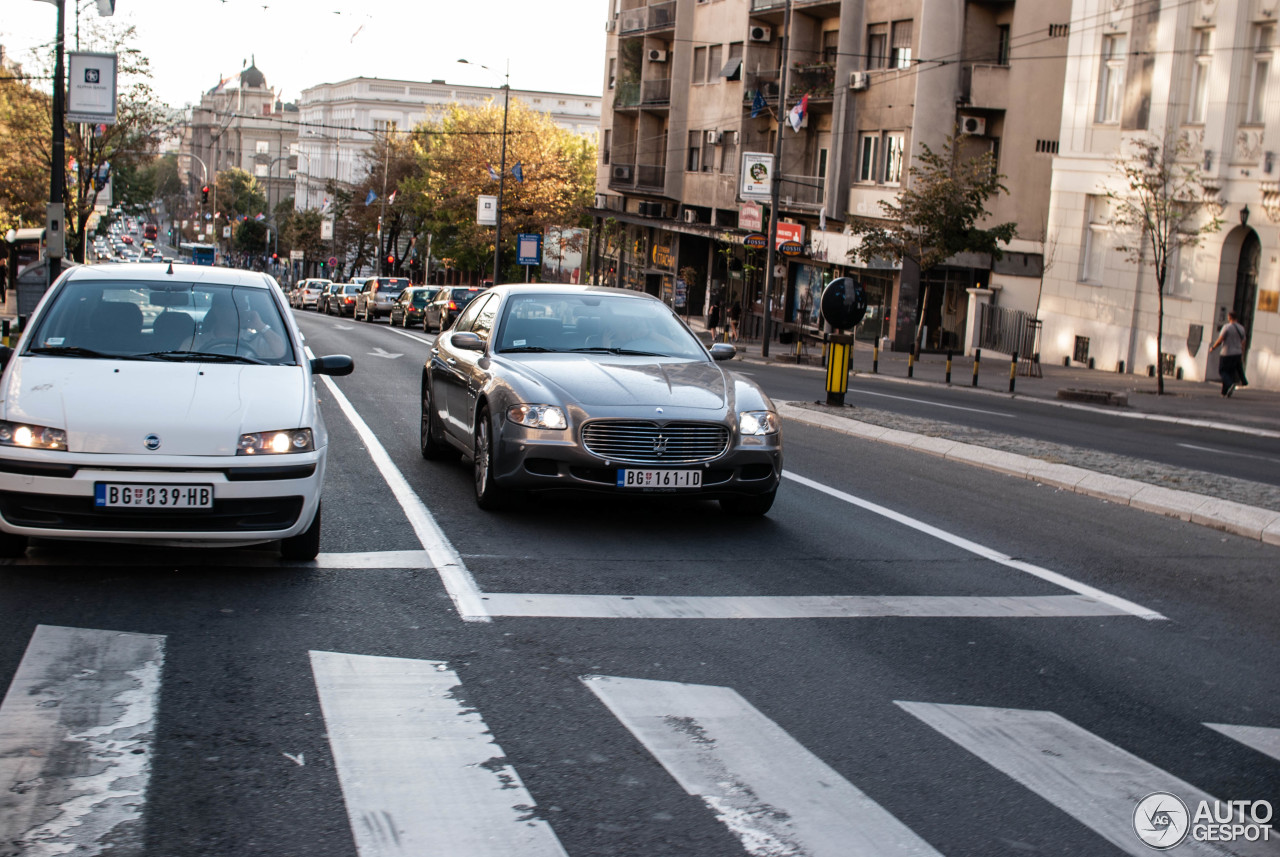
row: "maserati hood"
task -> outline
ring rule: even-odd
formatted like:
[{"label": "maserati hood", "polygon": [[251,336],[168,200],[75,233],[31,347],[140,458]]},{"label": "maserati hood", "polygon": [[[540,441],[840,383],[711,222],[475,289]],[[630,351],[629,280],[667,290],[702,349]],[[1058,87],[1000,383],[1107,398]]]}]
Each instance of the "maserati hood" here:
[{"label": "maserati hood", "polygon": [[684,408],[722,412],[726,408],[730,393],[729,380],[721,368],[711,361],[667,360],[624,356],[603,358],[599,355],[534,354],[518,361],[520,369],[544,384],[560,391],[566,400],[587,406],[610,407],[642,406]]}]

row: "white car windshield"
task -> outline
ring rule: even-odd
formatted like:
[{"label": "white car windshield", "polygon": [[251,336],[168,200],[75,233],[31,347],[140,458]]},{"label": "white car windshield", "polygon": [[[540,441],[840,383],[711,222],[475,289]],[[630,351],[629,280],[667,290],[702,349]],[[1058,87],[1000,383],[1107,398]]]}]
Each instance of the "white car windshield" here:
[{"label": "white car windshield", "polygon": [[583,294],[549,294],[513,295],[507,302],[499,336],[498,352],[564,352],[624,354],[706,360],[706,352],[690,331],[664,304],[621,294],[617,295]]},{"label": "white car windshield", "polygon": [[287,364],[296,364],[294,351],[277,307],[267,289],[202,283],[71,280],[60,288],[40,318],[25,353],[52,356]]}]

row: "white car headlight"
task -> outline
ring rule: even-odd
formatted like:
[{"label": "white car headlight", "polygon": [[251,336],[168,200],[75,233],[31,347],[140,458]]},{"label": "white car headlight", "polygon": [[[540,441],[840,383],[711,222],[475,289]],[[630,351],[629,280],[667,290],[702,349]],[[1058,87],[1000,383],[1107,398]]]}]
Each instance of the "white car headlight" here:
[{"label": "white car headlight", "polygon": [[267,455],[306,452],[314,450],[313,434],[310,428],[300,428],[244,434],[240,437],[236,452],[237,455]]},{"label": "white car headlight", "polygon": [[747,411],[739,413],[739,433],[744,436],[759,436],[775,434],[780,430],[780,424],[777,414],[771,411]]},{"label": "white car headlight", "polygon": [[531,428],[561,430],[567,428],[567,421],[564,413],[559,407],[547,405],[527,404],[517,404],[507,409],[507,419],[511,422]]},{"label": "white car headlight", "polygon": [[0,421],[0,446],[7,446],[56,450],[67,450],[67,438],[65,430],[37,425]]}]

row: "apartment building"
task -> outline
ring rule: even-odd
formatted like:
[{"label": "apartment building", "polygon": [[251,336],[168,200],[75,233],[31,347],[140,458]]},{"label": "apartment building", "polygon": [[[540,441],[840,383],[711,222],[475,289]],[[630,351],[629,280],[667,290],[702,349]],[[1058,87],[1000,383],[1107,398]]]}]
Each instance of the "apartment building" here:
[{"label": "apartment building", "polygon": [[1211,212],[1223,219],[1222,229],[1172,257],[1164,291],[1163,373],[1187,378],[1217,380],[1217,354],[1208,347],[1233,308],[1248,331],[1246,373],[1252,385],[1280,390],[1280,234],[1280,173],[1276,142],[1280,137],[1280,87],[1276,79],[1277,0],[1199,0],[1177,3],[1076,0],[1069,43],[1065,104],[1051,200],[1050,231],[1056,236],[1059,259],[1046,276],[1042,306],[1044,359],[1089,365],[1101,370],[1148,374],[1157,371],[1158,292],[1150,260],[1136,266],[1114,249],[1124,238],[1113,229],[1106,191],[1122,191],[1115,163],[1132,139],[1183,141],[1186,161],[1205,177],[1204,218]]},{"label": "apartment building", "polygon": [[[803,100],[807,107],[798,129],[783,125],[779,180],[780,244],[772,316],[785,336],[818,327],[817,297],[825,283],[838,276],[859,275],[871,294],[872,309],[858,336],[908,347],[924,313],[927,349],[962,348],[971,335],[973,307],[998,295],[1011,305],[1034,305],[1038,296],[1053,155],[1057,148],[1070,0],[789,0],[750,0],[615,0],[606,24],[609,34],[595,217],[604,228],[596,276],[609,282],[658,294],[691,313],[701,312],[712,295],[725,307],[740,303],[748,333],[763,327],[767,212],[742,194],[743,155],[773,154],[781,117]],[[929,272],[927,282],[910,266],[854,264],[850,254],[858,243],[847,227],[852,217],[876,217],[909,180],[910,162],[923,143],[936,150],[959,126],[963,152],[993,151],[1013,193],[991,203],[993,222],[1017,221],[1020,235],[1004,259],[958,258]]]},{"label": "apartment building", "polygon": [[[296,210],[321,208],[331,180],[348,185],[360,182],[366,165],[365,160],[376,139],[397,128],[407,130],[424,121],[440,116],[450,104],[476,105],[503,100],[502,88],[454,85],[438,79],[430,82],[358,77],[335,83],[324,83],[303,90],[300,100],[301,133],[295,199]],[[585,136],[597,134],[601,108],[601,96],[512,89],[509,96],[531,109],[548,114],[557,125]]]},{"label": "apartment building", "polygon": [[196,157],[179,157],[179,168],[190,194],[198,200],[200,187],[207,181],[212,183],[220,169],[239,168],[254,175],[262,187],[270,209],[293,193],[296,144],[298,136],[296,105],[283,102],[268,84],[265,74],[252,62],[237,75],[221,78],[218,84],[201,95],[199,104],[192,107],[189,121],[185,127],[179,151]]}]

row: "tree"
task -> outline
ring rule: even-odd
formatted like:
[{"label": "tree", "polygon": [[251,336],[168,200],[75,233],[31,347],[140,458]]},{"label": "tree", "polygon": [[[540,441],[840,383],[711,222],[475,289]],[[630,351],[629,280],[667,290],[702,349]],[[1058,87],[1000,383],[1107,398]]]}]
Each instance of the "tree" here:
[{"label": "tree", "polygon": [[[439,121],[416,128],[412,140],[417,156],[417,172],[398,184],[422,228],[434,234],[434,256],[452,259],[456,267],[482,274],[491,268],[493,256],[493,227],[476,225],[476,197],[497,194],[498,182],[490,173],[500,169],[503,116],[502,105],[491,102],[479,107],[452,106]],[[503,277],[519,278],[513,250],[518,232],[543,233],[550,226],[589,226],[585,213],[594,193],[595,147],[593,142],[556,125],[547,114],[529,109],[516,99],[508,105],[506,167],[503,197]],[[514,166],[519,163],[523,181],[515,179]]]},{"label": "tree", "polygon": [[[974,157],[962,157],[956,136],[952,135],[945,140],[940,152],[934,152],[927,144],[921,143],[921,153],[910,169],[908,186],[899,193],[896,202],[881,200],[883,216],[879,218],[854,217],[850,229],[863,238],[860,246],[849,255],[867,265],[873,260],[913,261],[924,273],[961,252],[988,254],[997,260],[1004,255],[1000,245],[1009,243],[1016,236],[1016,223],[1005,223],[982,229],[978,224],[990,215],[985,206],[990,197],[1007,192],[996,169],[995,159],[989,151]],[[923,332],[923,316],[921,312],[914,338],[918,349]],[[927,290],[922,300],[927,305]]]},{"label": "tree", "polygon": [[1130,236],[1115,248],[1122,252],[1126,260],[1140,267],[1145,263],[1148,245],[1155,275],[1158,303],[1156,345],[1157,395],[1164,394],[1163,344],[1164,296],[1171,258],[1184,247],[1199,246],[1204,235],[1219,231],[1223,223],[1216,212],[1206,206],[1204,200],[1214,194],[1207,190],[1203,174],[1187,140],[1166,135],[1162,140],[1152,137],[1131,140],[1131,157],[1120,156],[1114,163],[1124,189],[1105,192],[1110,204],[1110,226]]},{"label": "tree", "polygon": [[48,151],[51,139],[51,100],[48,94],[36,90],[24,81],[4,75],[0,80],[0,139],[6,142],[0,146],[0,234],[11,228],[43,224],[49,193]]}]

